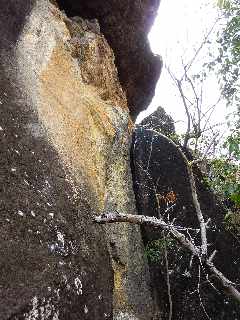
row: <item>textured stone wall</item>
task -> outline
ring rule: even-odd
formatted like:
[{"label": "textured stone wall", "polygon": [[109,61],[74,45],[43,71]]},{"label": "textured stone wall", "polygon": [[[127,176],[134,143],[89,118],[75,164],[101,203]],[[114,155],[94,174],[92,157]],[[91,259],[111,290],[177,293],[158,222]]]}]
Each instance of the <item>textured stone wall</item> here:
[{"label": "textured stone wall", "polygon": [[148,282],[148,275],[139,228],[126,225],[106,227],[96,226],[91,218],[103,210],[114,209],[132,213],[135,208],[129,164],[129,150],[132,124],[129,115],[126,96],[119,83],[112,50],[99,30],[98,23],[85,20],[80,17],[71,19],[58,9],[54,1],[42,0],[35,1],[1,0],[0,25],[0,162],[0,213],[0,319],[97,319],[151,319],[152,305]]},{"label": "textured stone wall", "polygon": [[105,36],[107,40],[114,52],[116,59],[116,63],[119,75],[120,81],[126,93],[131,117],[135,119],[139,112],[147,108],[152,99],[162,66],[162,62],[159,56],[152,53],[147,37],[156,15],[159,6],[160,0],[92,0],[85,1],[73,0],[58,0],[60,7],[70,16],[80,15],[82,17],[89,19],[98,19],[101,31]]}]

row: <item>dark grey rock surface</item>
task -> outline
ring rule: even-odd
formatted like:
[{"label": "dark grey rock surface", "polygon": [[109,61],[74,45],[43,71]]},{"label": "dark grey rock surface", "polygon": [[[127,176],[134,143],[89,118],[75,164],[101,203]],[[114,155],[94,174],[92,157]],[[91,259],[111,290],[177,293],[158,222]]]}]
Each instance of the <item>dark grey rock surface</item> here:
[{"label": "dark grey rock surface", "polygon": [[[158,217],[159,212],[168,220],[178,226],[193,228],[199,227],[192,200],[191,191],[186,166],[179,151],[163,137],[154,132],[149,131],[154,125],[161,132],[166,133],[167,128],[161,128],[161,120],[157,121],[151,116],[144,120],[144,126],[138,126],[135,130],[132,147],[132,159],[133,179],[137,206],[139,214]],[[214,289],[204,276],[204,271],[201,271],[200,282],[200,296],[198,290],[199,271],[196,259],[191,260],[191,255],[168,238],[167,242],[171,290],[173,305],[173,320],[191,320],[197,318],[201,320],[207,319],[207,313],[212,320],[234,320],[239,318],[240,312],[239,305],[225,295],[211,277],[211,282],[216,288]],[[211,218],[208,231],[209,252],[217,249],[218,252],[214,260],[217,267],[234,282],[238,283],[240,278],[239,269],[240,264],[239,249],[239,237],[227,231],[224,225],[225,208],[218,202],[204,181],[204,177],[198,168],[194,166],[194,171],[200,205],[206,221]],[[152,285],[152,292],[156,306],[156,311],[163,320],[168,319],[169,313],[169,304],[166,279],[166,266],[164,258],[164,253],[161,246],[163,234],[159,231],[148,228],[142,228],[145,245],[149,248],[156,240],[160,239],[159,245],[155,248],[154,255],[155,260],[150,257],[149,262]],[[189,232],[197,245],[200,243],[199,233]],[[187,157],[191,159],[190,151],[186,151]],[[200,297],[206,313],[204,312],[200,302]]]},{"label": "dark grey rock surface", "polygon": [[1,0],[0,21],[0,316],[0,320],[35,319],[73,319],[100,319],[112,319],[112,304],[113,274],[104,233],[102,227],[93,225],[92,218],[95,211],[95,200],[87,185],[78,186],[77,196],[70,183],[68,173],[59,160],[58,155],[46,137],[46,132],[39,122],[36,114],[31,105],[26,99],[20,82],[18,82],[14,50],[26,18],[34,1]]}]

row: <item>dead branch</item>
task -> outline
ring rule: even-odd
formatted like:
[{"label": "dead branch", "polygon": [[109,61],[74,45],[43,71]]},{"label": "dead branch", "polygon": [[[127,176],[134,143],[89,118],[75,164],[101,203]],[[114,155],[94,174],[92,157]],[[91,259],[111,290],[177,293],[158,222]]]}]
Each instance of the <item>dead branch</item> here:
[{"label": "dead branch", "polygon": [[182,99],[185,110],[187,117],[187,128],[184,139],[184,144],[182,145],[186,148],[188,144],[190,131],[191,129],[191,118],[188,106],[186,102],[186,99],[183,92],[182,85],[182,84],[180,80],[176,80],[177,86]]},{"label": "dead branch", "polygon": [[216,133],[213,137],[211,142],[209,144],[201,158],[194,160],[189,163],[190,166],[192,166],[196,164],[204,161],[205,160],[210,149],[215,142],[217,137],[220,134]]},{"label": "dead branch", "polygon": [[168,255],[168,251],[167,247],[166,240],[165,232],[163,232],[164,248],[164,254],[166,270],[166,274],[167,288],[169,304],[169,315],[168,320],[172,320],[173,310],[173,304],[171,292],[171,288],[169,272],[169,266]]},{"label": "dead branch", "polygon": [[198,281],[197,290],[200,303],[200,305],[208,320],[211,320],[209,316],[203,303],[200,291],[201,279],[201,265],[199,265],[198,268]]},{"label": "dead branch", "polygon": [[[217,17],[211,27],[205,35],[202,40],[199,46],[188,63],[184,63],[183,58],[182,59],[182,65],[183,71],[182,75],[177,77],[171,70],[169,66],[165,66],[178,91],[185,110],[187,127],[184,136],[183,146],[185,149],[188,145],[188,143],[193,137],[195,146],[194,148],[196,153],[198,148],[199,140],[203,132],[202,128],[205,130],[213,111],[209,115],[207,118],[205,114],[205,123],[203,120],[204,114],[202,109],[203,101],[203,79],[202,77],[200,92],[198,93],[199,90],[196,90],[196,84],[193,80],[189,75],[190,70],[195,61],[206,43],[208,42],[210,37],[221,17]],[[187,98],[185,84],[189,84],[191,89],[192,99],[188,97]],[[217,103],[213,106],[213,110],[214,110]],[[194,134],[190,134],[192,130]]]},{"label": "dead branch", "polygon": [[182,246],[194,255],[198,257],[200,264],[207,267],[211,276],[215,278],[227,294],[233,298],[240,303],[240,292],[235,288],[234,283],[224,276],[215,266],[212,261],[212,255],[207,259],[201,254],[201,250],[196,246],[182,233],[178,231],[176,226],[169,224],[165,223],[162,218],[158,219],[154,217],[150,217],[139,215],[126,214],[115,212],[111,212],[109,213],[104,213],[99,216],[95,216],[94,221],[100,224],[113,223],[122,222],[126,222],[141,225],[150,226],[154,228],[159,228],[159,229],[168,231],[171,237],[177,240],[180,244]]},{"label": "dead branch", "polygon": [[167,232],[173,238],[177,240],[179,244],[190,252],[194,256],[198,257],[200,266],[205,267],[206,272],[208,273],[208,277],[213,276],[226,293],[240,303],[240,292],[236,289],[235,284],[223,275],[222,272],[215,267],[213,260],[216,254],[216,250],[208,257],[207,245],[208,247],[207,239],[207,235],[206,231],[208,222],[205,223],[198,198],[196,188],[195,179],[193,174],[191,162],[189,162],[187,158],[179,146],[166,136],[154,130],[145,129],[165,139],[177,149],[181,155],[186,165],[190,184],[193,201],[201,231],[201,247],[196,246],[191,237],[187,238],[184,233],[180,232],[184,228],[176,226],[172,223],[166,223],[160,214],[159,218],[115,212],[108,212],[94,217],[94,221],[99,224],[123,222],[149,226],[160,229]]},{"label": "dead branch", "polygon": [[[190,69],[200,52],[204,46],[207,42],[209,38],[221,17],[218,17],[215,21],[212,26],[204,37],[204,38],[199,47],[195,52],[195,53],[191,60],[186,64],[185,71],[186,72]],[[183,75],[182,80],[184,76],[185,75]]]},{"label": "dead branch", "polygon": [[140,225],[144,225],[149,226],[155,228],[161,228],[159,229],[168,231],[171,236],[175,239],[183,246],[193,253],[193,254],[197,256],[200,254],[200,249],[195,246],[187,239],[185,235],[177,230],[177,226],[171,225],[173,224],[168,224],[161,218],[158,219],[154,217],[149,217],[141,215],[133,215],[115,212],[112,212],[108,213],[103,213],[102,215],[94,217],[94,221],[100,224],[111,223],[122,222],[126,222]]},{"label": "dead branch", "polygon": [[192,170],[191,161],[190,163],[180,147],[168,137],[154,130],[150,129],[145,129],[152,132],[154,132],[153,133],[162,137],[165,139],[177,149],[181,155],[183,159],[187,169],[190,184],[193,202],[196,212],[200,227],[201,233],[201,244],[202,242],[201,249],[201,254],[205,256],[207,256],[207,243],[206,228],[205,223],[198,199],[197,191],[196,188],[194,175]]},{"label": "dead branch", "polygon": [[191,121],[191,116],[189,110],[189,108],[187,104],[187,100],[188,100],[184,94],[182,87],[182,80],[178,80],[171,71],[169,67],[166,67],[167,70],[169,74],[173,81],[176,85],[180,94],[184,107],[187,118],[187,127],[186,132],[184,136],[184,141],[183,146],[186,148],[188,144],[189,139],[190,139]]}]

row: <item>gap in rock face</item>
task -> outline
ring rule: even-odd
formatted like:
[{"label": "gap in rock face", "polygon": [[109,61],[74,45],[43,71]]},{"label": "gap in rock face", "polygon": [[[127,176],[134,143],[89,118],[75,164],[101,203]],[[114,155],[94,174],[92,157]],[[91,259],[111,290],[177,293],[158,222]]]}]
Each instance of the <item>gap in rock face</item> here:
[{"label": "gap in rock face", "polygon": [[107,40],[113,51],[115,56],[115,62],[118,72],[120,82],[127,96],[130,115],[134,121],[138,114],[148,106],[151,101],[154,94],[156,84],[159,77],[162,66],[159,56],[153,54],[150,48],[147,36],[155,18],[160,1],[159,0],[143,1],[142,2],[129,0],[115,1],[116,2],[109,1],[91,0],[87,1],[67,0],[57,0],[60,9],[64,11],[70,17],[79,16],[85,19],[97,19],[100,25],[101,31]]},{"label": "gap in rock face", "polygon": [[[81,16],[82,18],[91,19],[95,18],[95,14],[94,14],[93,10],[89,9],[87,6],[82,3],[78,1],[66,0],[57,0],[56,2],[58,3],[60,10],[64,10],[67,16],[71,17],[76,16]],[[89,1],[90,3],[92,2],[90,1]]]}]

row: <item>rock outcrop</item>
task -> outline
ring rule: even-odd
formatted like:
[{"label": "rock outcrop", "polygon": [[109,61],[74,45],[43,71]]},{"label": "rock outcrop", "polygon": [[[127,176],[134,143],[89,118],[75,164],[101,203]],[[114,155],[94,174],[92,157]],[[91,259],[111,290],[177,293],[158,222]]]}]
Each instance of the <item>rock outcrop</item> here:
[{"label": "rock outcrop", "polygon": [[[1,320],[14,319],[62,319],[101,320],[105,319],[152,320],[152,302],[149,287],[148,268],[144,257],[141,235],[138,227],[125,225],[106,227],[96,226],[92,220],[93,216],[104,210],[119,210],[130,213],[136,211],[129,164],[129,151],[132,126],[128,106],[132,106],[132,116],[153,94],[155,78],[148,88],[148,83],[151,71],[157,78],[159,63],[150,53],[148,45],[142,42],[154,16],[158,1],[139,7],[135,15],[131,16],[134,22],[131,26],[137,28],[136,32],[129,32],[128,42],[119,50],[129,29],[123,28],[133,11],[129,1],[128,16],[122,15],[127,12],[119,8],[121,1],[115,1],[115,14],[105,1],[85,1],[91,8],[90,17],[86,7],[72,18],[59,10],[56,1],[40,0],[1,0],[0,25],[0,176],[1,185],[0,200],[0,316]],[[144,57],[143,68],[137,70],[132,63],[133,54],[137,55],[136,64]],[[114,59],[116,53],[121,81],[127,92],[127,98],[121,87]],[[96,13],[101,11],[104,2],[108,11],[104,11],[104,20]],[[102,33],[102,29],[113,49],[114,54]],[[97,20],[91,21],[85,18],[100,19],[100,28]],[[142,13],[140,26],[137,16]],[[115,31],[118,23],[119,32]],[[118,8],[120,16],[116,17]],[[134,39],[137,33],[140,38]]]},{"label": "rock outcrop", "polygon": [[[189,180],[185,163],[179,151],[163,137],[158,135],[157,131],[171,136],[175,133],[172,119],[161,109],[157,113],[160,117],[158,121],[154,115],[144,119],[143,126],[139,126],[135,129],[132,151],[132,164],[137,207],[140,214],[158,217],[159,212],[176,225],[193,228],[199,228],[198,222],[193,203]],[[196,316],[200,320],[206,319],[208,314],[211,319],[233,320],[238,318],[240,310],[238,305],[220,291],[213,277],[208,283],[203,273],[199,274],[198,266],[189,254],[169,238],[167,238],[168,258],[173,309],[173,319],[193,320]],[[210,218],[208,233],[209,250],[218,251],[214,261],[219,269],[234,282],[238,283],[240,278],[239,267],[239,240],[233,233],[229,232],[224,224],[225,209],[215,198],[213,194],[204,181],[204,176],[196,166],[194,171],[200,204],[206,221]],[[155,313],[159,315],[159,319],[169,319],[169,304],[166,277],[166,265],[164,259],[162,233],[153,229],[144,228],[143,233],[146,249],[149,253],[149,262],[152,285],[152,291],[155,303]],[[199,243],[199,234],[191,231],[191,235],[194,239],[195,243]],[[190,151],[186,151],[187,157],[191,159]],[[211,286],[215,284],[215,289]],[[157,130],[153,132],[152,128]]]},{"label": "rock outcrop", "polygon": [[89,19],[98,19],[101,31],[104,35],[114,52],[116,59],[116,65],[118,70],[120,81],[126,93],[131,116],[134,120],[140,111],[144,110],[149,104],[154,94],[156,83],[159,77],[162,66],[160,58],[152,53],[149,44],[147,37],[158,9],[160,0],[115,0],[111,1],[101,0],[90,0],[86,1],[70,0],[58,0],[61,9],[65,10],[68,16],[79,16]]},{"label": "rock outcrop", "polygon": [[154,112],[147,117],[141,121],[141,126],[145,129],[150,129],[161,133],[165,135],[170,137],[174,137],[176,135],[174,122],[172,118],[167,114],[163,108],[159,106]]}]

